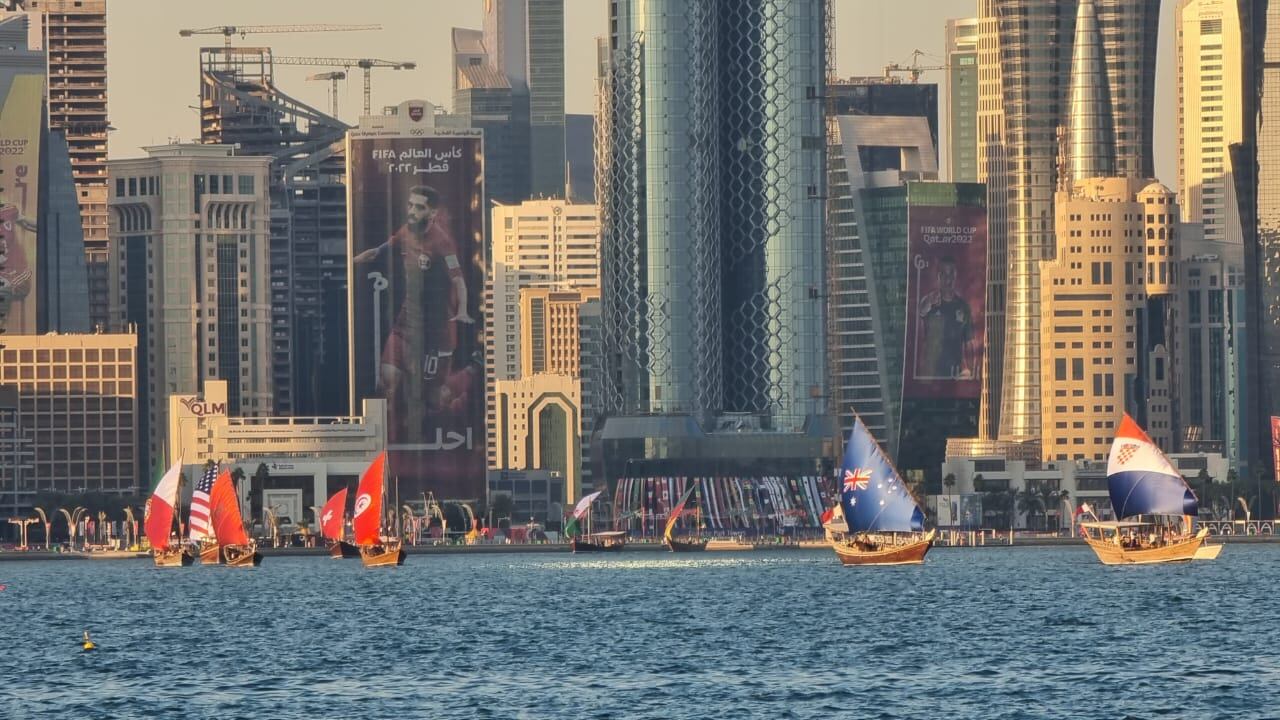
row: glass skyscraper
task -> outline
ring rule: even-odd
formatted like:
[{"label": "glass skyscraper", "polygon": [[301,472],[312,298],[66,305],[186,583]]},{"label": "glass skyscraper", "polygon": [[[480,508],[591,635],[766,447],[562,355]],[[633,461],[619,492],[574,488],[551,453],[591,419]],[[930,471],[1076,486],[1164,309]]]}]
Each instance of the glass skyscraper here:
[{"label": "glass skyscraper", "polygon": [[605,59],[603,139],[610,151],[601,173],[603,328],[608,374],[604,398],[610,415],[686,413],[705,421],[721,413],[748,413],[763,418],[771,431],[799,432],[814,415],[826,415],[824,316],[824,2],[820,0],[613,0],[610,10],[611,33]]}]

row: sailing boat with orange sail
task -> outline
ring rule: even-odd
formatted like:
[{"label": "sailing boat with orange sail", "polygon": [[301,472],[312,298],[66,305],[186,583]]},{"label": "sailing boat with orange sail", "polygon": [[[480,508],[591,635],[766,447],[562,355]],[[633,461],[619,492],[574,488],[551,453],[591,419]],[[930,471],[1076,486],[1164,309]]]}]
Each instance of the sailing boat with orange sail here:
[{"label": "sailing boat with orange sail", "polygon": [[354,538],[359,549],[363,564],[367,567],[402,565],[406,558],[400,537],[389,539],[384,537],[382,525],[385,482],[386,452],[382,451],[374,460],[362,476],[358,487],[354,510],[353,522]]},{"label": "sailing boat with orange sail", "polygon": [[329,548],[330,557],[334,559],[353,558],[360,557],[359,549],[354,545],[343,540],[346,501],[348,492],[347,488],[343,488],[331,496],[322,508],[320,521],[321,525],[321,534],[327,540],[331,541]]},{"label": "sailing boat with orange sail", "polygon": [[255,567],[261,564],[262,554],[257,550],[256,542],[249,538],[245,530],[238,499],[229,471],[223,470],[213,484],[210,496],[213,530],[219,548],[220,558],[224,564],[234,567]]},{"label": "sailing boat with orange sail", "polygon": [[191,566],[195,558],[181,542],[173,543],[171,537],[181,481],[182,462],[180,458],[162,477],[151,497],[146,504],[144,518],[145,530],[152,548],[154,563],[159,567]]}]

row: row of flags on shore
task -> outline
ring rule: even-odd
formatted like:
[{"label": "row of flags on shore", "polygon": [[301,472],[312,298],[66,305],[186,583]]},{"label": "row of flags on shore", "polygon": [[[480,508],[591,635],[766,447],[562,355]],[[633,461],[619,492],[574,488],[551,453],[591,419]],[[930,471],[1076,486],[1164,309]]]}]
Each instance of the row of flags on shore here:
[{"label": "row of flags on shore", "polygon": [[616,529],[657,533],[690,485],[696,485],[693,496],[685,508],[677,525],[688,530],[734,530],[776,532],[785,527],[816,528],[821,526],[820,516],[833,497],[832,480],[817,476],[715,477],[679,477],[620,478],[612,501]]}]

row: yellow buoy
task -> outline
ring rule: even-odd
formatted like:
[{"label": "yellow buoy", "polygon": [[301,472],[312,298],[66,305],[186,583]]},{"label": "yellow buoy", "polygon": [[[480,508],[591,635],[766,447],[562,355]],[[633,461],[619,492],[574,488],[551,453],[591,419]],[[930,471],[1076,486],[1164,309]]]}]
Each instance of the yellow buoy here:
[{"label": "yellow buoy", "polygon": [[86,629],[83,634],[83,640],[82,647],[84,651],[91,651],[96,649],[96,645],[90,638],[89,632]]}]

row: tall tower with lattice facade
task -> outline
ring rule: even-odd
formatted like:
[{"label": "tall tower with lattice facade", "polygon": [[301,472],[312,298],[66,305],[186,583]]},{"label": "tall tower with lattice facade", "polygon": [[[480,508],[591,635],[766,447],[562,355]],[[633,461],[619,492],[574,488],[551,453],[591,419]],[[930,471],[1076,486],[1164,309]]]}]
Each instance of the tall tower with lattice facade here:
[{"label": "tall tower with lattice facade", "polygon": [[608,373],[604,399],[611,415],[687,414],[705,422],[722,413],[755,414],[773,431],[798,432],[815,416],[826,415],[825,364],[824,169],[825,3],[821,0],[616,0],[611,3],[608,48],[602,48],[607,117],[602,124],[610,158],[598,189],[602,221],[603,332]]}]

